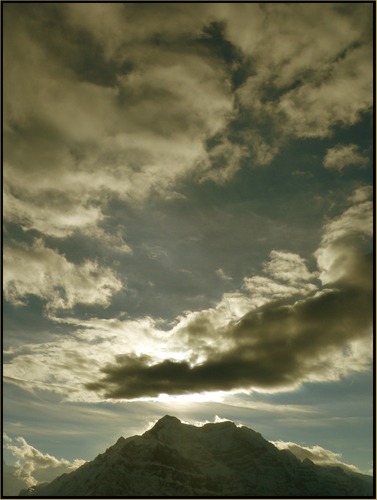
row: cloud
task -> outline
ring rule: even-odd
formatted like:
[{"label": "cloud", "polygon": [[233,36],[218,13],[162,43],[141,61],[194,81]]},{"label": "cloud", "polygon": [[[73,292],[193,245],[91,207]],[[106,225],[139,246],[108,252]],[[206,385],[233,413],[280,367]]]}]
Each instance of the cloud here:
[{"label": "cloud", "polygon": [[[116,6],[110,4],[83,11],[79,5],[19,9],[9,5],[5,12],[6,68],[4,103],[6,156],[4,177],[6,221],[15,222],[25,229],[35,229],[46,235],[64,237],[76,230],[86,230],[99,224],[110,199],[119,197],[130,203],[139,203],[154,193],[162,196],[187,175],[209,169],[214,161],[206,149],[206,141],[215,134],[222,134],[233,112],[233,99],[229,81],[222,66],[214,64],[211,54],[199,50],[193,38],[200,35],[205,20],[191,10],[189,18],[185,18],[181,8],[175,7],[168,13],[178,21],[166,23],[161,8],[150,6],[147,12],[131,6]],[[111,74],[111,85],[105,85],[98,79],[87,80],[97,66],[97,62],[83,71],[83,53],[104,65],[103,72]],[[228,144],[226,149],[232,165],[237,169],[238,155]],[[56,22],[56,40],[49,37],[49,22]],[[154,38],[160,29],[161,40],[170,42],[157,44]],[[187,25],[183,32],[178,25]]]},{"label": "cloud", "polygon": [[346,126],[353,125],[358,122],[363,114],[371,109],[372,103],[372,51],[371,46],[367,45],[348,50],[345,57],[334,62],[330,76],[322,82],[308,81],[293,90],[289,91],[280,98],[277,109],[284,124],[284,128],[290,133],[302,138],[319,137],[329,137],[334,127],[339,124]]},{"label": "cloud", "polygon": [[275,137],[275,147],[280,148],[283,143],[293,136],[302,138],[329,137],[337,125],[352,125],[358,122],[363,114],[371,110],[373,90],[372,64],[372,13],[370,9],[356,6],[344,9],[328,4],[325,9],[316,4],[306,5],[298,4],[224,6],[219,13],[226,21],[226,32],[229,39],[251,58],[253,71],[236,93],[240,103],[247,109],[260,130],[273,130]]},{"label": "cloud", "polygon": [[301,296],[312,293],[317,290],[317,285],[312,282],[315,281],[317,274],[309,272],[305,260],[297,254],[291,252],[272,250],[267,261],[263,265],[263,275],[257,275],[249,277],[245,277],[243,281],[242,290],[246,292],[251,296],[253,308],[261,306],[269,302],[278,300],[291,298],[294,296]]},{"label": "cloud", "polygon": [[[205,353],[205,358],[198,361],[164,359],[156,364],[151,356],[118,355],[115,363],[102,367],[103,379],[86,385],[88,389],[99,392],[107,398],[131,399],[144,396],[151,397],[164,393],[171,394],[180,394],[204,391],[229,390],[241,388],[273,391],[296,387],[304,381],[319,381],[336,380],[354,371],[363,371],[370,365],[371,355],[372,301],[372,255],[363,248],[364,238],[370,234],[372,208],[370,203],[365,201],[351,207],[325,226],[321,247],[317,252],[321,280],[325,286],[313,293],[295,300],[290,297],[279,300],[270,301],[222,327],[213,326],[214,312],[198,314],[189,318],[181,332],[185,332],[191,345]],[[304,263],[295,256],[274,252],[270,264],[265,267],[285,280],[292,269],[292,262],[297,261],[300,267]],[[293,274],[293,283],[300,278]]]},{"label": "cloud", "polygon": [[75,331],[71,335],[61,336],[48,342],[23,345],[19,347],[11,347],[3,352],[7,360],[4,364],[4,379],[23,388],[28,391],[48,391],[62,396],[69,401],[82,401],[97,402],[103,399],[97,395],[85,389],[85,385],[93,380],[93,374],[99,378],[101,374],[100,369],[103,365],[110,363],[119,352],[140,356],[147,355],[162,360],[167,357],[182,354],[176,342],[171,342],[171,333],[159,330],[157,326],[158,322],[148,317],[135,320],[107,319],[98,318],[82,319],[66,316],[62,317],[56,316],[50,310],[48,318],[58,324],[68,325]]},{"label": "cloud", "polygon": [[84,460],[78,459],[71,461],[64,459],[59,459],[46,453],[43,453],[27,443],[23,437],[19,437],[12,439],[7,436],[5,448],[10,451],[17,460],[15,465],[12,469],[12,474],[24,488],[28,488],[42,482],[49,482],[62,474],[71,472],[86,462]]},{"label": "cloud", "polygon": [[6,497],[7,495],[16,497],[22,489],[26,487],[25,482],[17,477],[16,473],[17,469],[15,467],[7,465],[3,459],[3,472],[2,483],[3,493]]},{"label": "cloud", "polygon": [[[149,6],[142,16],[139,6],[93,5],[88,13],[79,5],[35,8],[28,17],[16,7],[8,6],[5,12],[5,35],[9,40],[5,47],[5,119],[7,152],[5,186],[9,192],[5,215],[9,219],[53,236],[100,220],[108,191],[132,201],[143,199],[153,191],[165,191],[190,172],[203,171],[197,178],[222,183],[228,181],[240,167],[241,160],[252,154],[255,164],[267,165],[278,152],[281,139],[288,132],[301,136],[327,135],[331,127],[338,122],[353,123],[362,111],[368,109],[371,92],[371,62],[368,48],[366,7],[354,7],[352,13],[343,13],[333,6],[326,6],[326,17],[318,6],[282,5],[267,6],[247,5],[207,7],[176,6],[168,11],[172,22],[166,23],[164,6]],[[253,111],[253,123],[240,144],[227,138],[226,128],[237,113],[229,81],[223,65],[208,52],[202,50],[194,43],[211,19],[224,20],[224,35],[248,57],[253,56],[252,75],[236,93],[242,105]],[[80,66],[70,67],[70,61],[77,60],[79,52],[92,50],[97,60],[106,61],[106,71],[112,74],[112,85],[101,85],[99,81],[85,81],[93,67],[84,74]],[[49,43],[35,31],[35,22],[41,33],[48,32],[48,19],[52,20],[60,13],[56,34],[59,44]],[[272,142],[261,134],[266,117],[277,134]],[[279,91],[275,101],[265,95],[266,81]],[[206,152],[206,141],[218,133],[221,141]],[[153,42],[156,33],[169,44]],[[284,132],[273,116],[284,121]],[[351,101],[350,92],[344,95],[343,89],[353,88]],[[320,15],[321,23],[311,22]],[[297,81],[294,89],[284,91]],[[90,35],[82,42],[84,32]]]},{"label": "cloud", "polygon": [[225,280],[232,280],[233,278],[227,275],[222,268],[218,268],[220,269],[216,270],[216,275],[222,279]]},{"label": "cloud", "polygon": [[[128,46],[130,50],[135,51],[141,45],[145,51],[155,36],[158,41],[157,35],[164,35],[170,40],[174,39],[177,44],[188,36],[196,35],[201,33],[201,27],[207,24],[213,16],[213,8],[205,4],[197,5],[195,9],[183,4],[163,5],[152,5],[146,10],[136,4],[125,4],[121,5],[111,4],[95,5],[89,12],[79,4],[64,5],[64,13],[69,24],[86,31],[103,47],[105,57],[110,60],[124,59],[123,46]],[[167,15],[173,22],[165,23]]]},{"label": "cloud", "polygon": [[112,233],[107,232],[99,226],[93,225],[89,226],[83,230],[83,234],[87,237],[92,238],[110,248],[114,251],[121,253],[128,254],[132,254],[132,249],[124,240],[122,228],[118,227],[116,231]]},{"label": "cloud", "polygon": [[371,271],[369,267],[372,250],[370,243],[373,233],[373,202],[365,197],[372,195],[369,189],[358,189],[353,196],[354,203],[339,216],[327,222],[322,238],[321,247],[314,253],[317,259],[319,271],[319,277],[324,285],[331,283],[352,286],[357,286],[363,289],[371,290],[372,282],[369,278]]},{"label": "cloud", "polygon": [[344,463],[340,459],[342,458],[342,454],[333,452],[317,445],[312,447],[306,447],[292,442],[276,441],[272,441],[270,442],[280,450],[288,450],[294,454],[301,461],[308,459],[314,463],[320,465],[327,465],[340,467],[347,471],[362,473],[356,466]]},{"label": "cloud", "polygon": [[[338,55],[357,42],[365,42],[372,33],[371,9],[358,6],[342,9],[335,5],[328,5],[324,8],[315,4],[306,5],[298,3],[292,4],[265,5],[261,4],[245,4],[241,6],[229,4],[217,8],[218,14],[226,23],[226,31],[229,38],[247,54],[254,57],[258,69],[264,72],[262,76],[272,78],[277,86],[283,88],[298,80],[312,75],[332,63]],[[281,43],[276,44],[277,37]]]},{"label": "cloud", "polygon": [[199,180],[203,181],[210,180],[218,184],[223,184],[230,180],[241,167],[241,163],[243,159],[248,157],[248,149],[244,146],[231,142],[226,138],[210,150],[206,159],[203,163],[204,172]]},{"label": "cloud", "polygon": [[358,146],[354,144],[349,144],[347,145],[338,145],[332,148],[328,149],[324,158],[323,163],[324,167],[328,169],[334,169],[340,172],[346,167],[351,166],[365,166],[368,162],[367,158],[362,155],[358,150]]},{"label": "cloud", "polygon": [[[4,165],[4,219],[25,229],[62,239],[79,231],[127,253],[130,243],[104,235],[100,228],[112,200],[119,198],[130,205],[139,205],[153,195],[168,199],[178,182],[188,178],[198,182],[226,183],[245,165],[269,165],[288,137],[327,137],[336,124],[354,124],[370,106],[372,91],[369,6],[352,6],[345,10],[330,4],[325,6],[232,4],[218,6],[152,5],[142,11],[139,5],[92,5],[89,12],[79,4],[31,6],[22,8],[9,4],[4,11],[4,66],[4,140],[6,155]],[[232,50],[233,58],[221,59],[213,46],[204,43],[210,36],[208,26],[221,26],[215,45]],[[238,86],[231,85],[236,65],[246,77]],[[56,27],[53,38],[50,31],[51,22]]]},{"label": "cloud", "polygon": [[24,189],[16,188],[17,180],[12,184],[8,182],[9,177],[6,173],[6,178],[4,189],[4,221],[18,224],[26,230],[33,229],[43,234],[59,238],[70,236],[75,230],[92,231],[97,231],[96,226],[103,218],[100,207],[92,205],[89,199],[78,200],[75,194],[68,194],[55,188],[44,190],[40,187],[32,186]]},{"label": "cloud", "polygon": [[[183,312],[168,331],[160,330],[158,319],[142,318],[138,320],[56,317],[51,310],[49,317],[52,321],[74,327],[76,336],[7,351],[7,361],[4,366],[4,377],[28,390],[40,389],[57,392],[70,400],[97,401],[104,399],[123,399],[152,398],[164,393],[171,396],[216,391],[251,390],[272,392],[291,389],[306,381],[336,380],[353,372],[366,370],[370,364],[371,350],[371,324],[372,264],[370,243],[373,207],[368,198],[371,194],[370,189],[359,188],[349,200],[350,207],[337,217],[325,223],[320,247],[316,252],[318,271],[310,272],[300,255],[274,249],[263,267],[263,274],[245,278],[241,289],[226,293],[215,307],[204,310]],[[39,245],[45,266],[51,251]],[[60,265],[63,257],[53,253]],[[32,286],[38,286],[38,279]]]},{"label": "cloud", "polygon": [[264,266],[264,271],[269,274],[274,278],[291,283],[295,283],[308,281],[313,278],[313,274],[308,271],[305,260],[298,255],[291,252],[285,252],[273,250],[270,254],[270,259]]},{"label": "cloud", "polygon": [[68,309],[73,307],[77,304],[91,304],[108,305],[112,295],[120,290],[124,286],[111,269],[102,267],[98,263],[91,261],[86,261],[81,264],[74,264],[68,261],[65,256],[50,248],[46,247],[42,239],[35,239],[31,245],[13,241],[8,242],[4,249],[4,298],[16,306],[24,303],[24,299],[29,295],[35,295],[44,300],[48,309]]}]

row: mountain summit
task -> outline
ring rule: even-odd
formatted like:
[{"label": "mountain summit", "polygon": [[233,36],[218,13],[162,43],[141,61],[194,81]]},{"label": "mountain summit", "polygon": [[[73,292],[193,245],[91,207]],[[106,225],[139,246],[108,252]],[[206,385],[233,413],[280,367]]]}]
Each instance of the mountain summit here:
[{"label": "mountain summit", "polygon": [[302,462],[287,450],[280,451],[258,433],[246,427],[238,427],[232,422],[210,423],[200,427],[181,423],[176,417],[166,415],[142,435],[119,439],[115,444],[97,457],[69,474],[64,474],[48,484],[39,485],[28,490],[21,491],[20,496],[55,497],[83,496],[128,497],[138,496],[142,497],[233,496],[255,497],[266,496],[324,496],[371,496],[373,492],[372,478],[361,474],[349,473],[338,467],[314,465],[309,459]]}]

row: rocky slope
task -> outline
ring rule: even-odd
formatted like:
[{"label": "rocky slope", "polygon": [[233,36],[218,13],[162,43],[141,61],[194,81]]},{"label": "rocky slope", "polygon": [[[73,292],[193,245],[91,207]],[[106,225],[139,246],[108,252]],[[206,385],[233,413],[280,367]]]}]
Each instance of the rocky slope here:
[{"label": "rocky slope", "polygon": [[256,432],[246,427],[237,427],[231,422],[209,424],[199,427],[183,424],[175,417],[165,416],[151,429],[140,436],[119,439],[116,444],[72,473],[60,476],[49,484],[41,485],[27,491],[23,490],[19,496],[85,497],[148,496],[186,497],[191,496],[246,496],[250,497],[271,496],[322,496],[328,498],[332,496],[371,496],[373,492],[372,478],[361,474],[349,474],[340,468],[315,465],[308,460],[301,462],[289,451],[280,451]]}]

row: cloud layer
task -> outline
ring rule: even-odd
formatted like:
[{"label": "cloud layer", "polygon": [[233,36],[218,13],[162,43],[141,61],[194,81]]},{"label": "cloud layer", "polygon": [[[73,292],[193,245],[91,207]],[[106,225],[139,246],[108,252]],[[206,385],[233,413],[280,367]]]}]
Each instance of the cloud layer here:
[{"label": "cloud layer", "polygon": [[[156,193],[163,197],[180,181],[188,176],[223,183],[232,178],[246,160],[252,166],[269,164],[290,137],[328,137],[339,123],[347,125],[355,123],[371,108],[372,78],[371,12],[366,5],[351,5],[347,7],[291,4],[271,5],[244,4],[215,6],[176,5],[169,9],[169,23],[165,22],[167,11],[164,5],[142,7],[130,4],[94,6],[84,13],[80,5],[16,6],[10,4],[5,7],[4,46],[4,102],[6,158],[4,172],[5,220],[18,223],[24,228],[59,237],[101,222],[110,197],[119,197],[130,203],[137,203]],[[46,43],[51,23],[55,26],[54,37]]]}]

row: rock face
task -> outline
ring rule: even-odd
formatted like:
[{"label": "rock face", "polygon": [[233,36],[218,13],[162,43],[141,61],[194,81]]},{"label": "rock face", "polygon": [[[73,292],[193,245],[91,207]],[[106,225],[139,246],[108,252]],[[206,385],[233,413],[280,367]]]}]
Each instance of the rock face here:
[{"label": "rock face", "polygon": [[127,497],[139,496],[143,497],[234,496],[256,497],[271,496],[303,497],[320,496],[328,498],[332,496],[373,496],[373,477],[347,472],[337,467],[315,465],[308,460],[302,462],[289,451],[280,451],[256,432],[246,427],[237,427],[231,422],[209,424],[199,427],[183,424],[175,417],[165,416],[141,436],[120,439],[104,453],[69,474],[64,474],[50,483],[20,492],[20,496],[40,496],[55,497],[84,496]]}]

